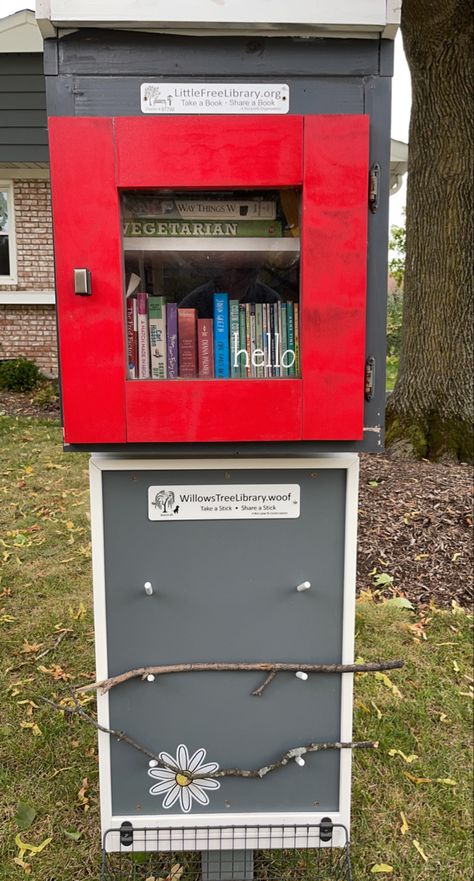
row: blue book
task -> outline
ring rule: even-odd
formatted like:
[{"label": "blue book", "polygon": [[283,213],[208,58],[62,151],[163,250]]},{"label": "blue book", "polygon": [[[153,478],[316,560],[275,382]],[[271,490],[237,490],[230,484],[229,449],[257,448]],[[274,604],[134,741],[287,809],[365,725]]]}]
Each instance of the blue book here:
[{"label": "blue book", "polygon": [[214,356],[215,366],[215,378],[229,378],[230,374],[229,330],[229,318],[228,297],[228,293],[215,293],[213,297]]}]

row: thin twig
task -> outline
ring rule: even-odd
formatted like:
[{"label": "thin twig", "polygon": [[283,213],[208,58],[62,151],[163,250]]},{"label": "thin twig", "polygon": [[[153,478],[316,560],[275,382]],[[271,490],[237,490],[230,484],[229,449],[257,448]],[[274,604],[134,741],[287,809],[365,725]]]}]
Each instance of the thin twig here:
[{"label": "thin twig", "polygon": [[[187,663],[149,666],[133,669],[113,677],[76,688],[77,693],[85,692],[96,689],[100,689],[102,693],[106,693],[113,687],[135,678],[145,678],[149,675],[161,675],[177,673],[204,672],[251,672],[256,671],[270,673],[290,672],[325,673],[329,674],[340,673],[351,673],[372,672],[402,668],[405,663],[401,660],[379,662],[371,662],[360,664],[323,664],[264,662],[238,663]],[[268,676],[265,685],[269,684],[274,678]]]},{"label": "thin twig", "polygon": [[[311,743],[290,749],[274,762],[255,770],[247,770],[236,768],[222,769],[207,774],[191,773],[185,769],[180,770],[180,774],[192,780],[220,778],[229,776],[247,778],[261,779],[269,773],[285,766],[291,760],[309,753],[333,749],[337,750],[346,749],[369,749],[378,747],[378,742],[372,741],[364,741],[360,742],[339,742]],[[119,742],[124,742],[142,754],[156,762],[158,766],[176,772],[176,768],[163,761],[158,755],[137,743],[124,732],[105,727],[87,713],[79,703],[74,693],[70,690],[71,698],[74,703],[74,707],[64,707],[43,696],[39,696],[40,700],[59,711],[71,715],[78,715],[101,732],[108,734]]]},{"label": "thin twig", "polygon": [[64,638],[73,631],[66,629],[59,634],[54,643],[54,644],[39,654],[35,656],[35,662],[36,662],[48,654],[48,653],[57,649]]},{"label": "thin twig", "polygon": [[267,674],[264,680],[259,687],[252,691],[252,696],[260,697],[265,689],[273,680],[277,674],[274,670]]}]

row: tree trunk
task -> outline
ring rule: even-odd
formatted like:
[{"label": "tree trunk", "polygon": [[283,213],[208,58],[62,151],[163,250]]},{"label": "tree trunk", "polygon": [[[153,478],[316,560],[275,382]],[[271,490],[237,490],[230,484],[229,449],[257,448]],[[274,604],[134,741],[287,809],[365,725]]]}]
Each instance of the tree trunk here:
[{"label": "tree trunk", "polygon": [[398,454],[432,458],[473,460],[473,370],[472,209],[473,199],[473,69],[472,50],[473,28],[471,0],[402,0],[402,35],[412,79],[413,102],[410,126],[407,207],[407,243],[404,288],[404,311],[399,376],[387,408],[387,444]]}]

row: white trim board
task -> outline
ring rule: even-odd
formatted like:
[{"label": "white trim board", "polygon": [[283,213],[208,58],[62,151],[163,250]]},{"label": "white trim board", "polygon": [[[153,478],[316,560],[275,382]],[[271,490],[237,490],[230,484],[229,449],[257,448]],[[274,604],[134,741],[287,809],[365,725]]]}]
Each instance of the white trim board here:
[{"label": "white trim board", "polygon": [[[96,657],[96,673],[98,680],[108,677],[106,613],[104,527],[102,471],[124,471],[155,470],[159,471],[214,470],[222,471],[284,469],[345,469],[347,473],[346,488],[344,571],[344,611],[342,645],[342,663],[352,663],[354,655],[355,588],[359,459],[357,454],[329,454],[321,457],[235,460],[231,459],[195,459],[185,460],[125,459],[105,454],[94,454],[90,460],[90,478],[93,576]],[[131,821],[137,828],[155,830],[158,824],[165,836],[158,843],[149,836],[139,847],[153,850],[177,847],[183,838],[170,836],[169,830],[229,826],[245,826],[247,830],[263,826],[317,825],[329,812],[287,812],[190,815],[179,814],[135,816],[117,816],[112,813],[110,736],[103,732],[99,732],[99,769],[102,834],[111,829],[119,829],[123,821]],[[342,824],[350,830],[351,750],[341,750],[340,757],[339,811],[330,813],[333,824]],[[353,674],[347,673],[341,676],[341,740],[347,742],[352,739],[352,710]],[[98,722],[105,727],[109,727],[109,695],[98,693]],[[120,848],[119,835],[107,836],[106,845],[110,851]],[[345,842],[343,831],[336,829],[331,844],[341,848]],[[273,839],[265,840],[265,834],[259,831],[259,847],[278,846]],[[291,845],[285,836],[285,846]]]},{"label": "white trim board", "polygon": [[7,282],[0,282],[0,305],[55,305],[55,291],[1,291],[1,285]]}]

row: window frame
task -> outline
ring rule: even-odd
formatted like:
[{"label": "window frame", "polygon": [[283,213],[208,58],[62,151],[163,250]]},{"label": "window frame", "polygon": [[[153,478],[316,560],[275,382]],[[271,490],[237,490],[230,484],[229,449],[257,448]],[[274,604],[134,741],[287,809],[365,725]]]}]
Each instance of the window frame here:
[{"label": "window frame", "polygon": [[0,275],[0,286],[4,285],[17,284],[17,260],[16,237],[15,215],[14,192],[14,182],[10,180],[0,180],[0,190],[8,193],[7,194],[8,222],[9,231],[8,232],[8,245],[10,268],[10,275]]}]

